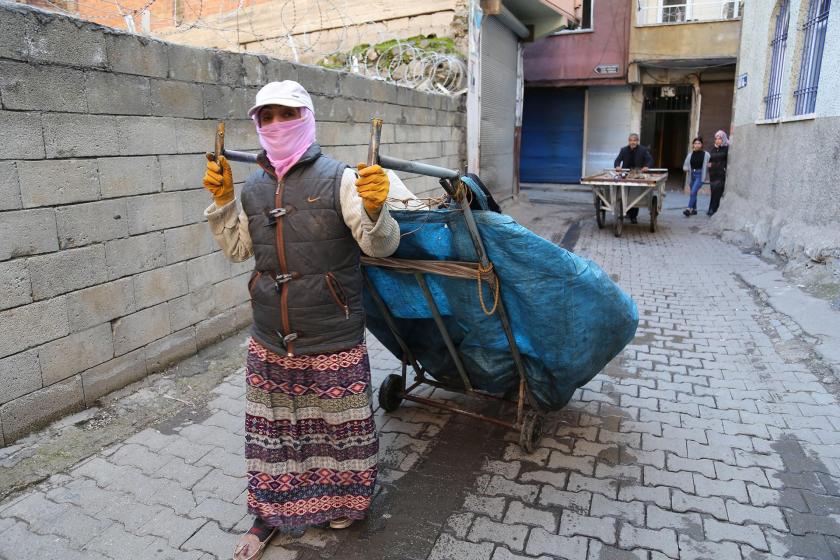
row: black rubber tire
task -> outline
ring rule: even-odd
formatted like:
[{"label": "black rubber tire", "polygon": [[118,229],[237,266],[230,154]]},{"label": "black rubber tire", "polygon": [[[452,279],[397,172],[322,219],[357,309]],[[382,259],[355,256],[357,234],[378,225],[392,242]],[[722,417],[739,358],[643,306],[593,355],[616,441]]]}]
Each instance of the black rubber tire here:
[{"label": "black rubber tire", "polygon": [[616,216],[614,224],[614,233],[615,237],[621,237],[622,234],[624,218],[623,213],[623,203],[620,199],[616,201],[614,206]]},{"label": "black rubber tire", "polygon": [[533,411],[527,411],[524,416],[523,423],[520,433],[519,443],[521,447],[526,453],[530,454],[534,452],[539,448],[539,444],[542,438],[544,419],[543,415]]},{"label": "black rubber tire", "polygon": [[596,221],[599,229],[603,229],[605,226],[606,215],[606,211],[602,207],[601,200],[596,193],[594,196],[594,204],[596,217]]},{"label": "black rubber tire", "polygon": [[380,386],[378,397],[378,401],[381,408],[387,412],[392,412],[398,409],[403,400],[404,385],[402,376],[394,374],[389,374]]},{"label": "black rubber tire", "polygon": [[658,215],[658,196],[651,196],[650,209],[650,224],[649,229],[652,234],[656,231],[656,226]]}]

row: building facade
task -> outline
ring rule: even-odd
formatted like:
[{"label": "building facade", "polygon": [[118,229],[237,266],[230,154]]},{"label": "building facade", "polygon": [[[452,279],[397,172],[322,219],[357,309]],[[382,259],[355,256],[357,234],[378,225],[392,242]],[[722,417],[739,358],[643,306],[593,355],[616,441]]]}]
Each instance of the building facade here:
[{"label": "building facade", "polygon": [[747,3],[744,8],[742,37],[740,47],[733,130],[723,214],[717,220],[726,228],[748,232],[754,241],[765,248],[790,257],[805,255],[816,261],[837,261],[840,256],[840,227],[837,222],[840,206],[840,99],[837,93],[840,88],[840,6],[827,0],[770,0]]},{"label": "building facade", "polygon": [[630,132],[641,133],[641,142],[652,150],[657,167],[669,168],[678,183],[682,175],[682,162],[693,137],[699,134],[710,141],[717,129],[729,130],[740,32],[741,4],[730,0],[639,0],[631,3],[619,0],[592,0],[581,5],[590,16],[581,29],[562,30],[525,48],[525,76],[526,82],[521,169],[523,182],[571,183],[610,166]]},{"label": "building facade", "polygon": [[635,2],[630,33],[628,81],[632,85],[631,127],[639,131],[642,143],[650,148],[657,167],[669,168],[673,176],[682,174],[682,163],[694,137],[701,136],[709,147],[718,129],[730,131],[736,64],[740,39],[742,3],[738,0],[641,0]]},{"label": "building facade", "polygon": [[627,82],[627,69],[631,5],[623,0],[589,0],[582,2],[579,22],[576,28],[559,30],[550,36],[527,45],[524,50],[525,85],[520,176],[521,182],[540,183],[577,183],[581,177],[611,166],[619,148],[624,145],[631,126],[631,89]]}]

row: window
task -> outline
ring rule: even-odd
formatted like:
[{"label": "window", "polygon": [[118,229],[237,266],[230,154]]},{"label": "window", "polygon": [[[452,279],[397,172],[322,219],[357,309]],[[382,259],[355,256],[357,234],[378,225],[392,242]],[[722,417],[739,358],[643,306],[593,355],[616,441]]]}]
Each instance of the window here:
[{"label": "window", "polygon": [[740,17],[740,0],[732,0],[730,1],[724,1],[721,7],[721,19],[736,19]]},{"label": "window", "polygon": [[686,21],[688,17],[689,6],[688,2],[677,0],[662,0],[661,12],[660,17],[660,22],[665,23],[677,23]]},{"label": "window", "polygon": [[775,119],[779,117],[781,112],[781,91],[784,61],[787,42],[789,19],[789,0],[781,0],[776,17],[774,36],[770,43],[772,52],[767,94],[764,99],[765,103],[765,119]]},{"label": "window", "polygon": [[803,26],[804,38],[798,85],[794,93],[795,101],[795,115],[814,113],[818,86],[830,4],[830,0],[811,0],[806,20]]},{"label": "window", "polygon": [[592,29],[593,9],[593,4],[594,0],[575,0],[574,15],[564,12],[566,19],[566,24],[561,27],[554,32],[556,34],[572,31],[586,31]]}]

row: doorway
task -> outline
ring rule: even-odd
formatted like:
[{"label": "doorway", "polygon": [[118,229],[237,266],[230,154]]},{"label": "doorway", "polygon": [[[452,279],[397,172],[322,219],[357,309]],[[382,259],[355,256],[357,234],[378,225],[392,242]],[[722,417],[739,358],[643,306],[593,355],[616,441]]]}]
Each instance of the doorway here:
[{"label": "doorway", "polygon": [[656,167],[667,168],[669,172],[669,185],[681,189],[684,178],[682,166],[690,140],[690,119],[693,89],[689,84],[684,86],[645,86],[644,91],[644,103],[642,117],[641,143],[650,149]]}]

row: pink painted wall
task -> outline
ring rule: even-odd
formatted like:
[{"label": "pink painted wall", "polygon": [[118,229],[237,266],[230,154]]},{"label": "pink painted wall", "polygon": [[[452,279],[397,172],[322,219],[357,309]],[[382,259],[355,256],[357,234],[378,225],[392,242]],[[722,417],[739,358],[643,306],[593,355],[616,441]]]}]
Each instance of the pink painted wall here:
[{"label": "pink painted wall", "polygon": [[[526,45],[524,53],[526,83],[558,86],[596,84],[607,85],[626,84],[631,8],[634,3],[627,0],[594,0],[593,28],[592,32],[580,32],[550,36]],[[598,64],[615,64],[619,65],[618,74],[600,75],[593,71]]]}]

